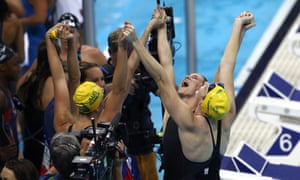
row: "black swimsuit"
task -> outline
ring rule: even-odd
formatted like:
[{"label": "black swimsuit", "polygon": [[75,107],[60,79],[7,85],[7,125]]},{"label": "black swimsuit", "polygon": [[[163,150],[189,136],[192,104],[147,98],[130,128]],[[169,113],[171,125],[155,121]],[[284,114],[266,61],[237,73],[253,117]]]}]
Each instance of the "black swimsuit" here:
[{"label": "black swimsuit", "polygon": [[221,131],[221,121],[218,122],[217,144],[215,143],[212,130],[211,125],[207,119],[212,137],[212,142],[214,146],[212,154],[209,160],[199,163],[190,161],[186,159],[182,151],[181,145],[178,134],[178,129],[177,125],[171,117],[168,121],[163,141],[164,157],[164,167],[165,169],[164,180],[197,180],[220,180],[219,171],[222,157],[220,153]]}]

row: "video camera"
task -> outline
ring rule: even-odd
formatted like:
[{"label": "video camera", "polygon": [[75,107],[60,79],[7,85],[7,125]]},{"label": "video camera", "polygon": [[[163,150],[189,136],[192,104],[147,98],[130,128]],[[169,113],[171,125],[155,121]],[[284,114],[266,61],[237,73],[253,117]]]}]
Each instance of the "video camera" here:
[{"label": "video camera", "polygon": [[[175,39],[174,17],[173,12],[173,7],[169,6],[163,6],[162,9],[164,9],[166,13],[167,17],[167,23],[166,21],[167,29],[167,38],[169,42],[171,50],[172,50],[172,56],[176,55],[175,54],[175,48],[173,42],[174,37]],[[157,30],[152,30],[150,34],[150,36],[147,46],[148,44],[148,49],[150,53],[156,60],[160,61],[158,56],[157,49]],[[149,75],[142,63],[139,69],[140,69],[138,73],[135,74],[135,79],[139,81],[136,82],[143,82],[143,81],[152,79]],[[143,83],[138,83],[141,84]]]},{"label": "video camera", "polygon": [[114,156],[116,150],[116,146],[117,142],[121,139],[127,142],[127,132],[125,123],[120,123],[121,113],[118,113],[111,122],[98,123],[97,126],[89,127],[79,132],[74,132],[78,139],[86,138],[91,140],[89,147],[84,156],[75,156],[72,162],[74,171],[70,174],[70,179],[85,180],[100,180],[109,179],[112,175],[112,171]]},{"label": "video camera", "polygon": [[[167,23],[166,21],[167,27],[167,37],[171,47],[173,56],[174,56],[175,50],[173,43],[173,39],[175,38],[174,18],[173,11],[173,7],[169,6],[163,6],[162,9],[164,9],[166,13],[167,17]],[[159,60],[157,53],[157,30],[153,30],[150,35],[150,39],[148,43],[148,48],[152,56]]]}]

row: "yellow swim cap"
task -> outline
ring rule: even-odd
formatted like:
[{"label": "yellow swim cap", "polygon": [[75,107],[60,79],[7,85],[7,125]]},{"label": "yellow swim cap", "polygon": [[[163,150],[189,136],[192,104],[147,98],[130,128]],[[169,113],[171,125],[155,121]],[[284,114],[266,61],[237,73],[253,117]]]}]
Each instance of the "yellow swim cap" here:
[{"label": "yellow swim cap", "polygon": [[79,109],[79,112],[83,114],[88,114],[97,109],[102,101],[103,97],[103,89],[93,82],[86,81],[78,86],[73,96],[73,100],[76,105]]},{"label": "yellow swim cap", "polygon": [[208,91],[208,92],[201,104],[202,112],[206,114],[209,118],[210,117],[215,120],[219,120],[223,119],[225,115],[229,112],[230,106],[230,102],[229,97],[223,87],[217,84],[213,84],[215,87]]}]

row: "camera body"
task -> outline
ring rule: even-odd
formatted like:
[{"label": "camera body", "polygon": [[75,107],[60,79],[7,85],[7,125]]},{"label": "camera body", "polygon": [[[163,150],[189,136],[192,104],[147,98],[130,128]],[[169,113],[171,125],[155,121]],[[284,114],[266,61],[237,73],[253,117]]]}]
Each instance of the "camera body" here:
[{"label": "camera body", "polygon": [[[172,55],[174,58],[175,52],[175,48],[173,44],[173,40],[175,37],[174,18],[173,11],[173,7],[169,6],[163,6],[162,9],[164,9],[166,13],[167,17],[167,23],[166,21],[167,29],[167,37],[170,47],[172,51]],[[158,62],[160,61],[158,56],[157,49],[157,30],[152,30],[150,34],[150,36],[147,46],[148,44],[148,49],[150,53]],[[135,75],[135,79],[139,80],[141,80],[137,82],[142,82],[146,80],[152,79],[149,75],[144,66],[142,65],[141,65],[139,73],[136,73]],[[174,64],[174,60],[173,58],[173,62]]]},{"label": "camera body", "polygon": [[168,40],[174,39],[175,37],[174,19],[173,11],[173,7],[169,6],[165,6],[161,8],[164,9],[168,18],[167,21],[167,30]]},{"label": "camera body", "polygon": [[109,130],[111,123],[102,122],[104,123],[98,123],[96,128],[90,127],[85,129],[80,132],[79,139],[86,138],[91,140],[89,147],[84,156],[75,156],[72,161],[74,172],[70,175],[70,179],[96,180],[107,179],[111,176],[114,157],[115,147],[118,141],[122,138],[125,142],[128,139],[127,136],[126,124],[119,122],[113,133],[108,138],[108,133],[112,133]]},{"label": "camera body", "polygon": [[[166,13],[167,17],[167,23],[166,21],[167,29],[167,36],[170,46],[171,47],[173,56],[174,56],[175,50],[173,43],[173,39],[175,38],[175,31],[174,22],[173,7],[169,6],[163,6],[162,9],[164,9]],[[152,30],[150,35],[150,39],[148,43],[148,49],[153,57],[158,60],[159,60],[157,52],[157,32],[156,30]]]}]

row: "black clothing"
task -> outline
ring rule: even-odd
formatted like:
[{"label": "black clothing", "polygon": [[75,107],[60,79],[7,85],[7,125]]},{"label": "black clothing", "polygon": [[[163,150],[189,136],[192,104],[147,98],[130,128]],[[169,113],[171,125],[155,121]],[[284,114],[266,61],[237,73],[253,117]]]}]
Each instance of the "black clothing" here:
[{"label": "black clothing", "polygon": [[151,113],[147,105],[150,103],[150,96],[147,90],[139,88],[135,93],[135,95],[128,95],[123,105],[122,116],[120,121],[126,123],[129,139],[127,146],[128,148],[128,153],[136,155],[134,154],[148,153],[152,151],[153,143],[152,145],[151,138],[155,134],[153,127],[153,123],[151,119]]},{"label": "black clothing", "polygon": [[174,120],[171,117],[168,121],[163,139],[164,159],[164,170],[165,168],[164,180],[175,180],[173,179],[180,180],[218,180],[220,179],[219,175],[219,171],[222,157],[220,153],[221,129],[221,121],[218,122],[218,128],[217,143],[215,143],[212,131],[211,126],[208,120],[207,121],[209,125],[212,138],[212,143],[214,144],[214,148],[211,157],[207,161],[199,163],[190,161],[186,159],[182,151],[181,145],[178,134],[178,127]]},{"label": "black clothing", "polygon": [[[151,113],[149,108],[150,100],[150,92],[155,93],[158,88],[154,80],[147,75],[145,73],[140,66],[135,73],[135,80],[138,86],[135,90],[133,95],[128,95],[126,99],[123,104],[122,112],[122,116],[120,122],[126,123],[128,138],[130,139],[125,143],[128,149],[128,153],[134,155],[148,153],[153,151],[153,144],[152,140],[156,132],[155,131],[151,117]],[[111,83],[114,71],[114,67],[110,63],[110,59],[107,64],[100,67],[105,77],[105,83]]]},{"label": "black clothing", "polygon": [[37,169],[40,171],[43,158],[44,148],[44,141],[45,143],[44,137],[43,124],[44,112],[33,107],[31,104],[27,103],[24,112],[24,128],[23,132],[24,148],[24,158],[28,159],[33,162]]}]

